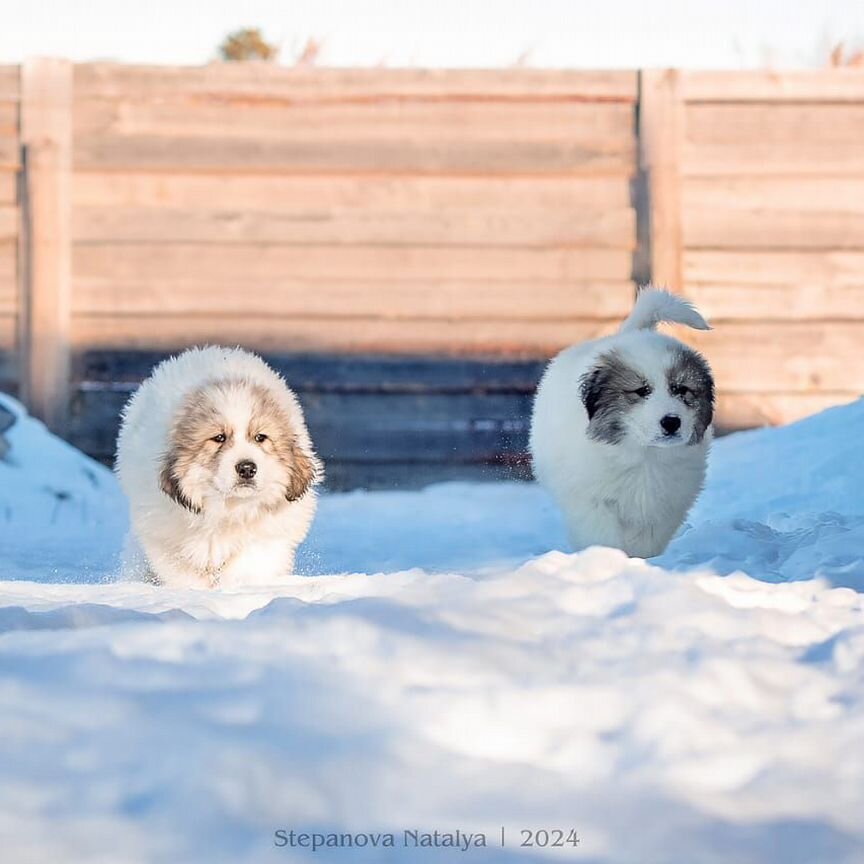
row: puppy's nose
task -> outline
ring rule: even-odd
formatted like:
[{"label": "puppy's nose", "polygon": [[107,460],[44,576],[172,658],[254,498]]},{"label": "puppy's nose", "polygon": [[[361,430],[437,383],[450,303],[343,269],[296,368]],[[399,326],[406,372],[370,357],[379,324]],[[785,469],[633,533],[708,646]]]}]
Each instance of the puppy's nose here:
[{"label": "puppy's nose", "polygon": [[242,460],[235,465],[236,472],[241,479],[246,480],[250,480],[255,477],[257,471],[257,467],[256,463],[250,460]]},{"label": "puppy's nose", "polygon": [[660,424],[665,433],[669,435],[675,434],[680,429],[681,423],[680,416],[668,414],[661,418]]}]

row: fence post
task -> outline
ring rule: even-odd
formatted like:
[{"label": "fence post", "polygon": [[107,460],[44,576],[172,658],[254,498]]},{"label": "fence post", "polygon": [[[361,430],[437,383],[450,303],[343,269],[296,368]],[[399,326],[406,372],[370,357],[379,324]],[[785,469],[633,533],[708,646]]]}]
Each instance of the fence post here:
[{"label": "fence post", "polygon": [[653,284],[679,292],[684,290],[681,186],[680,181],[680,156],[684,133],[684,108],[681,96],[679,71],[672,69],[660,70],[642,70],[640,74],[639,135],[640,171],[645,175],[647,190],[647,234],[649,250],[651,280]]},{"label": "fence post", "polygon": [[21,186],[22,232],[20,267],[22,309],[20,349],[21,392],[28,409],[55,431],[63,431],[68,414],[70,365],[71,247],[70,203],[72,133],[72,65],[68,61],[48,58],[26,60],[21,69],[20,127],[23,171]]}]

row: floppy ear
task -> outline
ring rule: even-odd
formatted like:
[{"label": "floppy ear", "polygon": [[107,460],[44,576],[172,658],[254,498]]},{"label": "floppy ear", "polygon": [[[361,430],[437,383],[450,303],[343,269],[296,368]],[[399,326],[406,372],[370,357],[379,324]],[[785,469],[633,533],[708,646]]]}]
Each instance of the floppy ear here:
[{"label": "floppy ear", "polygon": [[322,465],[314,454],[306,451],[296,440],[289,450],[289,464],[287,465],[289,477],[285,492],[286,501],[293,502],[299,500],[316,483],[320,480],[322,472]]},{"label": "floppy ear", "polygon": [[176,475],[177,456],[172,451],[165,455],[160,475],[160,487],[162,492],[181,506],[193,513],[201,513],[201,508],[193,503],[182,491],[179,480]]},{"label": "floppy ear", "polygon": [[581,382],[581,397],[587,413],[589,421],[592,420],[596,412],[606,384],[606,375],[603,366],[597,366],[589,372],[584,375]]}]

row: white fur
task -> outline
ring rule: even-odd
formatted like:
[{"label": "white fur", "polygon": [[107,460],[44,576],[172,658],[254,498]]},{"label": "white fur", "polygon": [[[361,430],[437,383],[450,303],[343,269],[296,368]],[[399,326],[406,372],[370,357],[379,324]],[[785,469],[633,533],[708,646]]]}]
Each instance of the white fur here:
[{"label": "white fur", "polygon": [[[647,288],[641,292],[631,314],[614,335],[567,348],[549,364],[536,394],[532,419],[531,446],[535,476],[557,502],[565,518],[569,538],[574,550],[596,545],[618,548],[633,556],[648,557],[661,554],[682,523],[703,485],[712,432],[710,427],[698,443],[686,444],[693,430],[693,414],[667,393],[664,374],[671,354],[681,343],[652,329],[661,321],[673,321],[701,329],[711,329],[691,304],[663,291]],[[652,384],[654,392],[626,415],[626,435],[617,445],[591,439],[586,433],[590,421],[580,391],[582,378],[593,369],[598,357],[613,349]],[[658,435],[659,419],[670,412],[681,418],[680,440],[670,442]]]},{"label": "white fur", "polygon": [[[258,357],[243,350],[209,347],[192,349],[161,363],[133,396],[125,408],[117,448],[116,472],[130,505],[131,527],[124,557],[124,575],[128,578],[147,578],[175,587],[231,586],[275,583],[293,571],[296,548],[306,537],[317,507],[313,488],[297,500],[275,509],[264,509],[254,493],[245,497],[229,494],[229,478],[221,472],[214,477],[214,493],[207,498],[200,514],[188,511],[161,490],[160,473],[174,420],[188,395],[204,386],[215,387],[224,380],[242,381],[261,386],[274,396],[287,414],[298,442],[311,455],[312,447],[299,402],[283,380]],[[242,387],[230,387],[220,392],[223,413],[241,427],[252,409]],[[252,455],[250,443],[239,439],[225,465]],[[259,471],[266,471],[265,460],[258,460]]]}]

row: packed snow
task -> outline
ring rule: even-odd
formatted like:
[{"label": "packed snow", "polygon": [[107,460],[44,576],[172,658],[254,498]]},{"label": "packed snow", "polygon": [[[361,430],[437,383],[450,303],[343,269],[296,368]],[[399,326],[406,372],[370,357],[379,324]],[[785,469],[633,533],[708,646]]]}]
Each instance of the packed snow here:
[{"label": "packed snow", "polygon": [[[595,864],[726,864],[861,864],[864,846],[864,462],[859,454],[864,400],[783,428],[741,433],[716,442],[705,493],[665,555],[646,563],[599,547],[569,555],[556,509],[534,484],[443,484],[424,491],[325,494],[297,575],[266,591],[174,591],[117,580],[117,557],[126,527],[125,505],[110,472],[50,435],[7,396],[0,402],[14,417],[0,471],[0,859],[11,862],[255,862],[272,861],[583,861]],[[522,847],[523,830],[534,830],[535,846]]]}]

